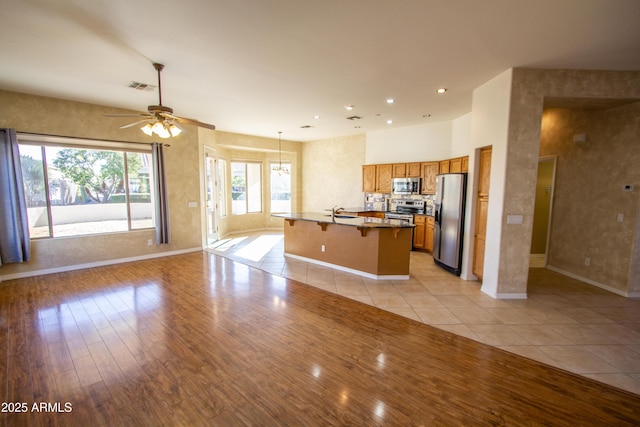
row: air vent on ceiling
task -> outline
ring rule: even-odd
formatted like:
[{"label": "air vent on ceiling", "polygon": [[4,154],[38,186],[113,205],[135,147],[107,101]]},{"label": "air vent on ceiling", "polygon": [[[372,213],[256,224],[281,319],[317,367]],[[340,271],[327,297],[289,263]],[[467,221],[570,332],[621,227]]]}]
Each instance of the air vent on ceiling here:
[{"label": "air vent on ceiling", "polygon": [[313,128],[315,126],[309,125],[303,125],[301,126],[300,127],[300,128],[305,129]]},{"label": "air vent on ceiling", "polygon": [[128,87],[138,90],[151,92],[155,90],[156,86],[154,85],[139,82],[131,81]]},{"label": "air vent on ceiling", "polygon": [[352,120],[359,120],[363,118],[360,116],[355,115],[353,116],[346,117],[346,119],[354,121]]}]

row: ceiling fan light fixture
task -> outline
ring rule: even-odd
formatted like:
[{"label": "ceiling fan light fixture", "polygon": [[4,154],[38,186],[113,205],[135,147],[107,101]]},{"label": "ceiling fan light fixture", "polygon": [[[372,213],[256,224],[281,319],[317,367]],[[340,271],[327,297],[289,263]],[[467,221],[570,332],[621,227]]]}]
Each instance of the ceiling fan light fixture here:
[{"label": "ceiling fan light fixture", "polygon": [[170,131],[172,137],[175,137],[182,133],[182,129],[181,129],[177,126],[175,124],[171,124],[169,127],[169,131]]},{"label": "ceiling fan light fixture", "polygon": [[151,123],[149,123],[147,124],[140,129],[147,135],[150,136],[152,136],[153,132],[153,127]]}]

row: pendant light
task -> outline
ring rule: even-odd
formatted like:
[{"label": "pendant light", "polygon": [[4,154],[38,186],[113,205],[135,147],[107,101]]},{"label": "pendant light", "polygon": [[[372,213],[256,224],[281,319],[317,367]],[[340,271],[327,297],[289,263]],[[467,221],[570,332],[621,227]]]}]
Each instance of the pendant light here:
[{"label": "pendant light", "polygon": [[282,166],[282,155],[281,142],[281,138],[282,130],[277,133],[279,134],[278,138],[279,144],[279,165],[277,166],[273,166],[272,169],[273,171],[278,173],[279,175],[288,174],[289,174],[289,169]]}]

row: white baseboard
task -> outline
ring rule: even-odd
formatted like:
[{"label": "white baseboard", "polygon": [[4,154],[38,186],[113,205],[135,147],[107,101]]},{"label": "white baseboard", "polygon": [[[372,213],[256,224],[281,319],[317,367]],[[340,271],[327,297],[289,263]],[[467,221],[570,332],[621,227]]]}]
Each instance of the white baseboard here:
[{"label": "white baseboard", "polygon": [[115,259],[96,262],[65,266],[39,270],[28,271],[4,275],[0,276],[0,282],[10,280],[43,275],[72,271],[110,265],[163,257],[199,251],[203,249],[199,247],[173,251],[156,253],[133,257]]},{"label": "white baseboard", "polygon": [[494,293],[488,292],[485,290],[481,288],[481,291],[487,295],[495,299],[527,299],[527,293]]},{"label": "white baseboard", "polygon": [[547,269],[551,270],[558,273],[569,277],[586,283],[608,291],[621,296],[628,297],[640,297],[640,292],[633,292],[629,293],[602,283],[589,279],[567,271],[547,264]]},{"label": "white baseboard", "polygon": [[290,258],[315,264],[350,273],[362,276],[368,278],[376,280],[409,280],[410,276],[408,275],[378,275],[366,272],[359,270],[349,268],[338,265],[317,260],[288,253],[284,253],[284,256]]}]

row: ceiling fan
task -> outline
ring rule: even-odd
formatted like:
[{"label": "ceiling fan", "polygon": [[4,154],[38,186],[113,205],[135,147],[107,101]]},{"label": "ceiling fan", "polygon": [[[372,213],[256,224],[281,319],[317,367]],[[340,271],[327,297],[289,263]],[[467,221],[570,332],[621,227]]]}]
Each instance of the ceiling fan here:
[{"label": "ceiling fan", "polygon": [[149,105],[146,113],[122,114],[105,114],[105,116],[112,117],[146,117],[143,119],[119,127],[122,129],[145,124],[140,129],[147,135],[152,136],[154,133],[161,138],[167,138],[178,135],[184,130],[179,124],[194,125],[213,130],[217,129],[213,125],[190,119],[180,117],[173,115],[173,109],[162,104],[161,72],[164,68],[164,64],[154,63],[153,66],[157,70],[158,78],[158,86],[159,100],[158,105]]}]

